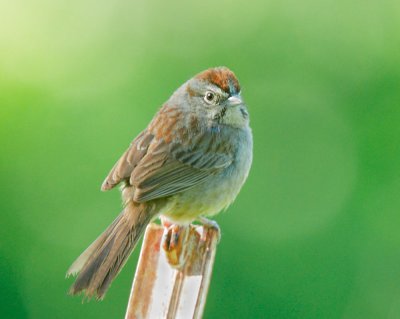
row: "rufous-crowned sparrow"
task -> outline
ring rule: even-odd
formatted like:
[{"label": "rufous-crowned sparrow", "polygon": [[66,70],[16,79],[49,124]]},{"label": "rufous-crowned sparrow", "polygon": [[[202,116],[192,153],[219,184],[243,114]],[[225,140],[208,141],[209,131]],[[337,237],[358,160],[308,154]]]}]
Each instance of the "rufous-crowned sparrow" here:
[{"label": "rufous-crowned sparrow", "polygon": [[72,295],[84,291],[86,296],[102,299],[111,282],[120,271],[149,222],[160,215],[175,224],[187,224],[204,216],[211,216],[228,207],[237,196],[248,175],[252,160],[252,150],[253,144],[247,108],[240,95],[240,85],[234,73],[225,67],[216,67],[202,72],[182,85],[161,108],[145,130],[138,135],[112,169],[102,185],[103,192],[110,189],[122,182],[123,211],[105,231],[77,258],[68,271],[67,275],[79,273],[70,291]]}]

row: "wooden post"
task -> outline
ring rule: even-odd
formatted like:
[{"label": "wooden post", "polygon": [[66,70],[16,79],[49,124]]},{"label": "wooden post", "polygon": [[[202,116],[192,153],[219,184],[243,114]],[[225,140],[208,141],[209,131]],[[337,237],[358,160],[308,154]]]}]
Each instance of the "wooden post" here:
[{"label": "wooden post", "polygon": [[197,226],[191,225],[183,229],[179,236],[179,243],[176,248],[166,252],[162,247],[164,228],[152,223],[147,227],[143,242],[138,265],[136,271],[129,300],[125,319],[180,318],[201,318],[203,313],[214,261],[219,234],[218,229],[205,226]]}]

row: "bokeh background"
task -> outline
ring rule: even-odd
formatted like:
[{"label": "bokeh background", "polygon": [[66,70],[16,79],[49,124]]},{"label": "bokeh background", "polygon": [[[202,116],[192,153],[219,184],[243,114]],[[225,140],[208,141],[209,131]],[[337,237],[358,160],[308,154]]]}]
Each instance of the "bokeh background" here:
[{"label": "bokeh background", "polygon": [[239,78],[250,110],[255,142],[253,167],[248,181],[234,205],[217,219],[223,231],[204,318],[400,318],[400,31],[400,5],[398,1],[327,1],[305,0],[233,2],[229,1],[93,1],[13,0],[0,3],[0,235],[0,318],[123,318],[138,255],[136,250],[102,302],[83,303],[79,297],[70,297],[66,293],[72,281],[63,279],[68,266],[120,212],[119,191],[101,193],[99,188],[108,171],[133,138],[145,127],[159,107],[180,84],[200,71],[211,66],[225,65],[233,69]]}]

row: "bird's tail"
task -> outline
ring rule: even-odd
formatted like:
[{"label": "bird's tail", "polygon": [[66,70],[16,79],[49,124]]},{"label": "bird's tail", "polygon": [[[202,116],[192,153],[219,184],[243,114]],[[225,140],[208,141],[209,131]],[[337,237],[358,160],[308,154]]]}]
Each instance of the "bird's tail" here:
[{"label": "bird's tail", "polygon": [[156,210],[155,206],[147,203],[141,204],[130,201],[126,206],[122,212],[104,232],[76,259],[67,272],[67,276],[79,274],[70,289],[70,294],[76,294],[83,292],[89,298],[95,296],[98,300],[103,298],[113,279],[118,275],[145,229],[147,225],[156,214]]}]

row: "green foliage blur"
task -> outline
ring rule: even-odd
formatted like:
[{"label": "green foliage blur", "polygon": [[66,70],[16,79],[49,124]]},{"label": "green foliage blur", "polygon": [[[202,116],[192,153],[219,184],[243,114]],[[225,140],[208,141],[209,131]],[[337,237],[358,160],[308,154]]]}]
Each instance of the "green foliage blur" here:
[{"label": "green foliage blur", "polygon": [[73,280],[64,278],[68,266],[111,222],[121,209],[119,191],[100,193],[100,186],[106,174],[134,137],[145,127],[159,107],[181,83],[210,66],[226,65],[235,71],[242,85],[242,93],[249,106],[255,142],[253,167],[248,181],[234,205],[217,217],[222,233],[204,318],[364,318],[400,318],[400,107],[400,5],[398,1],[326,1],[308,0],[232,2],[228,1],[92,1],[14,0],[0,3],[0,217],[0,318],[123,318],[138,256],[136,250],[102,302],[82,302],[81,298],[68,296],[67,291]]}]

